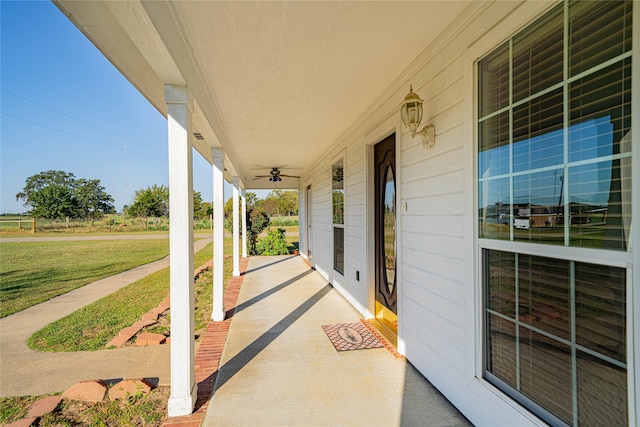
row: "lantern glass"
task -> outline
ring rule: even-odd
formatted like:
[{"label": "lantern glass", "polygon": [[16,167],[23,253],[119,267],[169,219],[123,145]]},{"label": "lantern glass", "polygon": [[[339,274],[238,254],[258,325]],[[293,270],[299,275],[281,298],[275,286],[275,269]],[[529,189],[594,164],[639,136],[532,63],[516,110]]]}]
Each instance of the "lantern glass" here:
[{"label": "lantern glass", "polygon": [[413,101],[407,101],[403,106],[401,111],[402,117],[403,122],[408,129],[412,132],[416,132],[417,128],[421,122],[422,118],[423,110],[421,102]]}]

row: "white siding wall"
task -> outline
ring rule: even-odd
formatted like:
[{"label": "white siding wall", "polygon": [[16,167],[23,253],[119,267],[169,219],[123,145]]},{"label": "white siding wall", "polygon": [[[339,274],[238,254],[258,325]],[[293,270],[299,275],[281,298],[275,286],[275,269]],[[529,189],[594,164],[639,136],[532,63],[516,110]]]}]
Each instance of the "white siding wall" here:
[{"label": "white siding wall", "polygon": [[[312,261],[317,270],[333,284],[360,312],[365,313],[367,292],[365,281],[366,255],[364,238],[366,230],[364,221],[365,209],[365,147],[357,143],[346,145],[337,145],[310,170],[300,180],[306,184],[299,191],[306,191],[306,185],[312,184],[312,233]],[[340,159],[344,159],[345,187],[345,259],[344,276],[333,269],[333,242],[331,165]],[[304,215],[300,215],[300,228],[306,227]],[[360,271],[360,281],[356,280],[356,271]]]},{"label": "white siding wall", "polygon": [[[399,220],[399,347],[411,362],[476,425],[531,425],[544,424],[481,379],[480,295],[476,267],[477,252],[475,242],[475,108],[476,96],[474,62],[550,7],[554,2],[485,2],[472,4],[432,46],[427,47],[411,66],[332,147],[302,178],[302,193],[310,183],[313,189],[313,261],[319,271],[365,316],[373,310],[370,306],[373,278],[367,276],[367,271],[372,271],[373,254],[367,250],[372,204],[368,197],[372,185],[370,146],[393,132],[397,132],[397,166],[398,170],[397,205]],[[332,268],[331,163],[344,154],[345,162],[346,255],[344,278]],[[424,149],[419,138],[413,139],[400,124],[399,106],[411,83],[418,94],[424,99],[424,120],[436,126],[436,146],[431,150]],[[360,281],[355,280],[355,271],[360,271]]]}]

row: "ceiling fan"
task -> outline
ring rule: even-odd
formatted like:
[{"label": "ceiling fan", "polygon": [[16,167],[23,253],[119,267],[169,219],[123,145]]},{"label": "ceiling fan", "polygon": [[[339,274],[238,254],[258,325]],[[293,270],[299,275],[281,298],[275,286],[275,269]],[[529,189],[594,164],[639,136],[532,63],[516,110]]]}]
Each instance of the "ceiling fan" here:
[{"label": "ceiling fan", "polygon": [[282,174],[277,167],[273,167],[269,173],[269,175],[262,175],[256,176],[252,179],[257,179],[268,178],[270,182],[278,182],[282,181],[282,177],[297,178],[301,178],[298,176],[289,175],[285,174]]}]

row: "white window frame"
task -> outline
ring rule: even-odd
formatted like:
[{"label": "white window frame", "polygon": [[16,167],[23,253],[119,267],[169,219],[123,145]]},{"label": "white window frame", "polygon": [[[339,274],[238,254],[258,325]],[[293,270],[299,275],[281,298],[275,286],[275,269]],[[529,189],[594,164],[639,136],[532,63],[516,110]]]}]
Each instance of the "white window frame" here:
[{"label": "white window frame", "polygon": [[[347,257],[346,254],[347,239],[346,232],[347,207],[346,201],[347,197],[346,186],[347,177],[346,170],[346,156],[344,150],[340,154],[332,158],[329,170],[330,174],[329,178],[330,196],[331,210],[330,208],[331,218],[330,222],[331,226],[331,262],[332,272],[342,278],[344,278],[346,274]],[[342,163],[343,175],[342,187],[343,195],[343,224],[337,224],[333,222],[334,209],[333,198],[333,167],[340,162]],[[335,262],[335,248],[334,229],[336,228],[343,229],[343,270],[342,272],[336,269]]]},{"label": "white window frame", "polygon": [[[633,242],[640,242],[640,226],[632,227],[627,252],[601,249],[592,249],[503,240],[479,238],[479,199],[478,157],[479,149],[479,106],[480,90],[478,80],[480,62],[504,43],[532,25],[562,1],[551,3],[544,6],[524,23],[519,24],[509,20],[500,24],[502,37],[494,43],[477,43],[466,51],[465,56],[468,66],[465,76],[467,83],[466,87],[472,91],[472,104],[468,111],[472,113],[472,123],[466,128],[473,140],[471,167],[473,209],[471,216],[473,232],[474,285],[473,289],[474,305],[474,370],[476,378],[482,386],[499,396],[505,396],[504,392],[484,378],[485,354],[485,317],[483,263],[483,248],[579,262],[583,262],[626,269],[627,287],[626,291],[627,314],[626,336],[627,342],[627,389],[629,426],[640,425],[640,393],[636,393],[640,383],[640,290],[634,292],[634,283],[640,284],[640,268],[633,268],[634,261],[640,264],[640,251],[633,251]],[[631,120],[632,124],[640,123],[640,39],[640,5],[634,1],[632,47],[632,65]],[[640,222],[640,167],[632,167],[632,224]],[[640,126],[635,126],[636,130],[632,134],[632,144],[631,153],[640,158]],[[534,415],[516,401],[512,401],[511,405],[521,413]],[[565,63],[567,53],[565,49]]]}]

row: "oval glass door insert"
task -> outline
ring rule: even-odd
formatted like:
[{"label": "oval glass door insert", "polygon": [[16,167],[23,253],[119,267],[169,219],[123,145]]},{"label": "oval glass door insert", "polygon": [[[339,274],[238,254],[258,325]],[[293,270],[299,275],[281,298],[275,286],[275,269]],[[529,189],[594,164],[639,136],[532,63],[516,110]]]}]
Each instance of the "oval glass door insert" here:
[{"label": "oval glass door insert", "polygon": [[395,193],[395,182],[393,170],[390,165],[386,171],[383,199],[384,252],[384,261],[386,276],[386,286],[388,294],[392,295],[395,285],[396,263],[396,245],[395,224],[396,220]]}]

